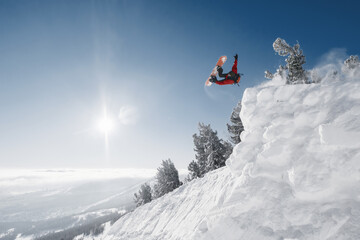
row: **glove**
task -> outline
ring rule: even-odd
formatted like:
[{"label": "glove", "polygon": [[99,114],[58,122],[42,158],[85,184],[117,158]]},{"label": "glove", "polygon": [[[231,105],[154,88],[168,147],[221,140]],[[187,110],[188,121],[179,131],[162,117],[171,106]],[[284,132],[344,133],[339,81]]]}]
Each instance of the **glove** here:
[{"label": "glove", "polygon": [[211,76],[209,80],[211,83],[215,83],[217,80],[215,76]]},{"label": "glove", "polygon": [[237,53],[234,57],[237,61],[238,58],[238,55]]}]

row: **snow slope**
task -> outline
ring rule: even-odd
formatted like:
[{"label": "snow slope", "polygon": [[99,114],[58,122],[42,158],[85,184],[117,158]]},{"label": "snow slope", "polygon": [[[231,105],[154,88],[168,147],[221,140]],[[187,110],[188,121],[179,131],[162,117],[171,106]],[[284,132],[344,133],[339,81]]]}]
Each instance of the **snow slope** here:
[{"label": "snow slope", "polygon": [[163,197],[141,207],[120,219],[113,225],[105,239],[241,239],[360,239],[360,81],[359,74],[343,72],[337,75],[328,74],[321,84],[301,85],[282,85],[282,79],[278,78],[259,86],[246,90],[243,96],[241,116],[245,129],[241,136],[242,142],[235,147],[226,167],[207,174],[204,178],[195,180],[170,193]]}]

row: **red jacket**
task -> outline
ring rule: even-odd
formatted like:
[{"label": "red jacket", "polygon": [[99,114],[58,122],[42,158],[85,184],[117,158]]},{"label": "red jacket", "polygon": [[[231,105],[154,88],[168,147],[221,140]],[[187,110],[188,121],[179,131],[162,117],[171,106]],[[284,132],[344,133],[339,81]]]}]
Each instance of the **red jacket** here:
[{"label": "red jacket", "polygon": [[[234,80],[228,78],[228,74],[229,75],[228,73],[225,78],[225,80],[219,81],[214,82],[219,85],[227,85],[236,83],[234,81]],[[237,60],[236,58],[232,67],[232,73],[233,71],[236,75],[237,73]],[[237,84],[240,80],[240,76],[239,76],[236,82]]]}]

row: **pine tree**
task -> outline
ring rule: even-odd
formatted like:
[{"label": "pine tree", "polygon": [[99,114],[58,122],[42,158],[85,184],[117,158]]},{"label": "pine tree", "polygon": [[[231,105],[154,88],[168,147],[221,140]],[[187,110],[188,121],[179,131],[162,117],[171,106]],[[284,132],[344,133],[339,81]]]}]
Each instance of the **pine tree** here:
[{"label": "pine tree", "polygon": [[273,44],[274,51],[278,53],[281,56],[288,56],[286,60],[286,66],[280,66],[276,74],[271,74],[269,71],[265,71],[265,77],[271,79],[277,74],[282,75],[286,69],[288,73],[286,84],[292,84],[307,83],[308,78],[306,72],[301,65],[305,64],[305,57],[300,47],[299,42],[292,47],[284,40],[278,37]]},{"label": "pine tree", "polygon": [[217,135],[217,131],[213,131],[210,126],[209,124],[205,132],[206,132],[208,139],[207,143],[205,146],[205,152],[207,156],[207,163],[205,169],[205,173],[216,169],[225,166],[226,156],[227,150],[223,143],[223,141],[219,139]]},{"label": "pine tree", "polygon": [[203,176],[205,172],[205,168],[207,164],[207,158],[205,150],[206,138],[203,130],[202,132],[200,129],[202,129],[204,125],[200,123],[199,124],[199,128],[200,133],[199,135],[195,134],[193,136],[193,140],[195,148],[194,147],[195,155],[195,160],[196,158],[199,173],[199,177],[201,177]]},{"label": "pine tree", "polygon": [[241,142],[240,135],[243,130],[244,132],[244,127],[240,118],[241,105],[241,101],[240,100],[235,108],[234,108],[232,113],[230,117],[230,120],[232,124],[227,124],[227,128],[230,134],[230,138],[231,142],[235,145]]},{"label": "pine tree", "polygon": [[188,169],[189,173],[187,179],[189,181],[193,180],[194,179],[201,177],[201,174],[200,169],[198,164],[194,160],[189,164]]},{"label": "pine tree", "polygon": [[269,79],[273,79],[275,76],[279,76],[283,77],[285,75],[286,71],[287,68],[284,66],[280,65],[275,74],[273,74],[267,70],[265,72],[265,78]]},{"label": "pine tree", "polygon": [[273,79],[274,77],[274,73],[273,75],[270,71],[266,70],[265,73],[265,78],[269,79]]},{"label": "pine tree", "polygon": [[177,188],[181,185],[179,178],[178,172],[174,165],[170,159],[166,160],[162,160],[162,166],[157,169],[158,171],[156,177],[157,182],[154,186],[154,192],[155,198],[159,198],[167,193],[172,191]]},{"label": "pine tree", "polygon": [[347,69],[354,69],[358,67],[360,67],[360,63],[359,58],[357,55],[351,55],[349,58],[344,61],[344,64]]},{"label": "pine tree", "polygon": [[152,195],[151,191],[152,191],[150,186],[149,185],[145,183],[146,184],[141,185],[139,192],[134,194],[134,200],[136,204],[137,207],[145,204],[151,201],[152,201]]},{"label": "pine tree", "polygon": [[229,158],[232,153],[233,149],[233,145],[229,142],[227,141],[223,141],[223,144],[225,148],[224,156],[225,160]]},{"label": "pine tree", "polygon": [[202,177],[208,172],[215,169],[225,166],[225,162],[231,151],[229,148],[230,143],[227,143],[217,137],[217,132],[211,129],[210,125],[206,125],[202,123],[199,123],[199,134],[194,134],[193,136],[195,148],[194,149],[196,153],[195,155],[196,161],[191,162],[188,168],[189,170],[189,174],[188,179],[191,180],[198,177]]}]

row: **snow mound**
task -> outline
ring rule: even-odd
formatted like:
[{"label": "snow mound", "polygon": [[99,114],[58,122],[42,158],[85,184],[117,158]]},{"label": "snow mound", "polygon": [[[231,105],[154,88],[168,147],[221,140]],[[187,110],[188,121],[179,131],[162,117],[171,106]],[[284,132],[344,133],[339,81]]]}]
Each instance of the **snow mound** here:
[{"label": "snow mound", "polygon": [[235,147],[226,167],[207,174],[204,178],[195,180],[170,193],[163,197],[141,207],[120,219],[113,225],[105,239],[224,239],[228,240],[237,239],[360,239],[360,82],[358,77],[332,81],[325,81],[321,84],[301,85],[281,85],[277,78],[258,87],[246,89],[242,102],[242,109],[240,115],[246,130],[241,134],[242,142]]}]

